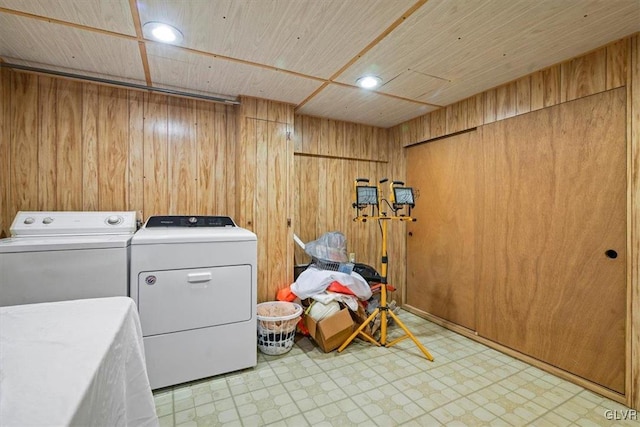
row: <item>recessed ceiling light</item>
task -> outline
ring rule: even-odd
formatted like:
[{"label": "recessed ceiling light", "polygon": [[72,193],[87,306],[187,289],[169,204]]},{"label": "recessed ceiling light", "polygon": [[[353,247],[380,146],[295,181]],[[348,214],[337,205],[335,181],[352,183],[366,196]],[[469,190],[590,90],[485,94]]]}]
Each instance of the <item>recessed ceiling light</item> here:
[{"label": "recessed ceiling light", "polygon": [[162,42],[167,43],[171,43],[175,44],[179,43],[183,40],[183,36],[181,32],[176,28],[170,25],[164,23],[158,22],[148,22],[143,25],[143,31],[144,35],[152,39]]},{"label": "recessed ceiling light", "polygon": [[364,76],[362,77],[361,77],[356,80],[356,84],[362,88],[369,89],[371,89],[378,86],[382,81],[380,77],[374,76]]}]

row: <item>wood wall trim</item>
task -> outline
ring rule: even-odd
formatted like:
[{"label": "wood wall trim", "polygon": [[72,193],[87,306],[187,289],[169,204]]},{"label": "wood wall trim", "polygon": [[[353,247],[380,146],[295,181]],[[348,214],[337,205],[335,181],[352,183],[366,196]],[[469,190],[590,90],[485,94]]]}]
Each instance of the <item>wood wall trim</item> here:
[{"label": "wood wall trim", "polygon": [[470,132],[476,131],[478,127],[473,127],[467,129],[455,132],[442,136],[431,138],[405,146],[404,148],[406,148],[426,143],[434,142],[439,140],[444,139],[455,136]]},{"label": "wood wall trim", "polygon": [[630,55],[627,92],[628,96],[628,142],[628,202],[629,208],[628,219],[628,255],[629,286],[628,295],[628,354],[627,391],[627,405],[640,411],[640,35],[635,35],[630,42]]},{"label": "wood wall trim", "polygon": [[338,159],[349,160],[366,162],[383,163],[383,164],[390,163],[386,160],[366,159],[355,157],[342,156],[330,155],[317,154],[298,152],[294,152],[294,156],[309,157],[317,158]]}]

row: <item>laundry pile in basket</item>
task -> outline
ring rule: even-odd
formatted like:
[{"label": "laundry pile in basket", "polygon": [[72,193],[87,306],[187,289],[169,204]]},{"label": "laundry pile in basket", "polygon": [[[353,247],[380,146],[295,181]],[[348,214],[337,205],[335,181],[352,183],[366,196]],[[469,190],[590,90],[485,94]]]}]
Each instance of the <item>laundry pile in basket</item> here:
[{"label": "laundry pile in basket", "polygon": [[275,301],[261,303],[257,305],[258,335],[258,346],[259,350],[266,354],[273,355],[280,355],[286,353],[293,347],[297,325],[299,321],[302,311],[301,306],[292,302],[286,302]]}]

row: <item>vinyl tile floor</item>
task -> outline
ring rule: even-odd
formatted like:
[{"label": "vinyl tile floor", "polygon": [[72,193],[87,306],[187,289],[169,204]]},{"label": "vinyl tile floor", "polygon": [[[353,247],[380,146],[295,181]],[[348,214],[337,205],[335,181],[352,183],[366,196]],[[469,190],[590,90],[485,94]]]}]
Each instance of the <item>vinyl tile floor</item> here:
[{"label": "vinyl tile floor", "polygon": [[[436,359],[430,363],[409,338],[390,348],[378,347],[356,339],[341,353],[324,353],[307,337],[299,337],[290,352],[279,356],[269,356],[258,352],[257,367],[154,391],[154,397],[160,426],[440,426],[640,426],[640,421],[628,419],[635,415],[624,406],[441,327],[401,309],[399,315],[401,320]],[[390,324],[388,337],[404,335],[398,326]]]}]

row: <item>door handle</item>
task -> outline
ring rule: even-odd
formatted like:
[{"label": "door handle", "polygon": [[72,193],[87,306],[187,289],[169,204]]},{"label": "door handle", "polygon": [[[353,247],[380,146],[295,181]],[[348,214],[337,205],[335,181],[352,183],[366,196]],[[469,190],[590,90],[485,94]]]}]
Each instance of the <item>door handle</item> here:
[{"label": "door handle", "polygon": [[617,251],[616,251],[612,249],[609,249],[605,251],[605,255],[609,258],[612,259],[616,259],[618,255]]},{"label": "door handle", "polygon": [[412,232],[408,232],[409,237],[410,236],[413,236],[413,233]]},{"label": "door handle", "polygon": [[212,280],[212,276],[210,272],[204,272],[202,273],[189,273],[188,276],[188,282],[192,283],[205,282]]}]

